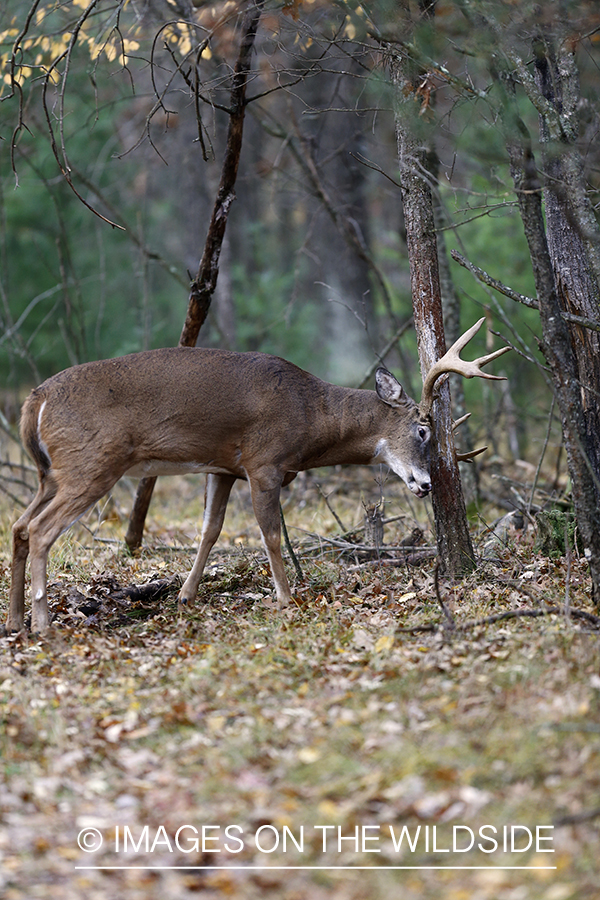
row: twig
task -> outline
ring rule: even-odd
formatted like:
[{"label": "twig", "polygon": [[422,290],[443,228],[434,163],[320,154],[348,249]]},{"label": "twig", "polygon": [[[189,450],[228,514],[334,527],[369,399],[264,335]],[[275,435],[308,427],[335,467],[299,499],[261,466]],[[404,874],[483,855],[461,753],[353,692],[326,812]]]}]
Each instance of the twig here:
[{"label": "twig", "polygon": [[507,297],[528,307],[538,309],[539,307],[537,300],[533,299],[514,290],[491,276],[486,272],[472,263],[456,250],[452,250],[451,255],[454,261],[458,263],[465,268],[479,281],[483,283]]},{"label": "twig", "polygon": [[447,626],[446,625],[447,630],[452,631],[456,630],[456,623],[453,616],[441,595],[439,583],[440,562],[438,561],[435,567],[434,574],[434,587],[437,599],[446,620]]},{"label": "twig", "polygon": [[[36,467],[22,463],[14,463],[7,460],[0,460],[0,467],[4,467],[13,470],[17,470],[23,472],[27,472],[35,474],[37,473]],[[21,482],[24,484],[26,482]],[[31,485],[27,485],[28,487]]]},{"label": "twig", "polygon": [[28,505],[24,502],[5,487],[2,481],[0,481],[0,491],[6,495],[13,503],[19,507],[24,508]]},{"label": "twig", "polygon": [[392,337],[377,355],[377,359],[369,368],[357,386],[362,389],[370,380],[376,368],[383,363],[387,355],[409,327],[414,326],[414,320],[412,315],[406,322],[399,326]]},{"label": "twig", "polygon": [[324,491],[320,483],[316,483],[316,485],[327,506],[327,507],[335,519],[340,528],[343,533],[348,533],[340,518],[333,508],[329,501],[329,496]]},{"label": "twig", "polygon": [[[340,537],[336,538],[327,537],[313,532],[309,532],[297,526],[293,526],[295,530],[300,531],[319,542],[315,546],[319,546],[323,543],[329,544],[344,551],[375,552],[377,551],[403,553],[417,549],[427,551],[433,551],[435,547],[431,547],[411,545],[385,545],[378,547],[372,545],[360,544],[351,541],[347,541]],[[361,530],[357,527],[356,531]],[[309,547],[304,549],[310,549],[310,545]],[[382,560],[382,563],[387,561]]]},{"label": "twig", "polygon": [[[332,197],[322,178],[321,171],[315,160],[309,140],[301,130],[296,120],[292,118],[291,128],[280,125],[271,114],[268,114],[273,124],[262,123],[265,130],[286,142],[293,156],[308,179],[315,194],[342,237],[369,269],[372,273],[381,291],[383,301],[391,321],[397,326],[397,319],[393,309],[391,294],[383,273],[370,252],[360,228],[356,222],[342,212]],[[263,116],[267,115],[266,111],[262,110]]]},{"label": "twig", "polygon": [[541,470],[542,465],[549,442],[553,419],[556,400],[555,394],[553,392],[551,400],[551,406],[548,418],[548,424],[544,443],[533,481],[526,511],[528,516],[530,516],[537,484]]},{"label": "twig", "polygon": [[[183,277],[176,266],[169,262],[156,251],[149,248],[131,225],[125,219],[122,213],[109,201],[104,192],[81,171],[75,165],[71,164],[72,171],[85,186],[96,195],[113,217],[120,218],[127,236],[147,260],[151,260],[159,265],[182,286],[188,287],[190,281]],[[59,284],[57,288],[63,287]]]},{"label": "twig", "polygon": [[582,811],[578,813],[570,814],[557,818],[553,822],[553,827],[560,827],[573,824],[579,824],[587,822],[599,817],[600,817],[600,806],[592,809]]},{"label": "twig", "polygon": [[[454,260],[469,271],[476,279],[509,298],[530,308],[539,309],[538,301],[514,290],[491,276],[486,272],[469,261],[456,250],[452,250],[451,255]],[[600,323],[562,310],[561,315],[564,320],[600,333]]]},{"label": "twig", "polygon": [[[466,632],[482,626],[505,620],[524,617],[536,618],[547,615],[564,615],[564,606],[554,606],[541,609],[532,609],[510,610],[479,619],[469,620],[464,623],[455,625],[455,632]],[[440,629],[439,623],[430,623],[406,628],[399,627],[395,630],[400,633],[420,633],[435,632]],[[600,629],[600,618],[582,610],[573,609],[569,612],[572,617],[581,619]]]},{"label": "twig", "polygon": [[[75,186],[72,179],[70,162],[67,154],[64,133],[65,112],[64,111],[67,82],[70,73],[71,57],[84,26],[98,4],[100,0],[90,0],[89,4],[80,16],[72,30],[68,44],[64,51],[55,57],[46,71],[42,85],[42,106],[46,120],[52,153],[67,184],[86,208],[103,221],[115,228],[124,230],[122,226],[104,216],[89,203],[85,199]],[[48,104],[47,95],[49,86],[54,84],[53,78],[58,78],[60,85],[58,92],[58,141],[53,123],[55,116],[54,104]],[[58,67],[64,61],[64,70],[60,75]]]},{"label": "twig", "polygon": [[303,582],[304,578],[302,568],[291,544],[281,504],[279,506],[282,532],[285,544],[287,550],[299,580]]},{"label": "twig", "polygon": [[[437,556],[437,547],[426,548],[420,547],[408,547],[402,548],[404,556],[396,558],[385,558],[373,560],[369,560],[346,567],[346,572],[354,572],[365,568],[398,567],[416,566],[433,559]],[[384,548],[387,550],[391,548]]]},{"label": "twig", "polygon": [[15,442],[20,444],[18,433],[16,428],[12,428],[8,420],[2,411],[0,409],[0,430],[4,431],[9,438]]},{"label": "twig", "polygon": [[[565,548],[566,564],[565,587],[565,595],[564,604],[565,618],[568,622],[570,619],[570,589],[571,565],[572,557],[568,531],[568,518],[565,516],[564,525],[564,534]],[[574,544],[576,539],[574,537]]]}]

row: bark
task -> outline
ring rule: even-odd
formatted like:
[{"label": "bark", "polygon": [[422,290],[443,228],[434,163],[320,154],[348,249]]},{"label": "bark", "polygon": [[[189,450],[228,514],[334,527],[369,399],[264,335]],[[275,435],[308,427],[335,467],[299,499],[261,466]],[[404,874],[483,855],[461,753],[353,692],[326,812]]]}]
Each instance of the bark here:
[{"label": "bark", "polygon": [[[433,192],[433,208],[437,239],[443,318],[448,343],[453,344],[460,336],[460,300],[454,284],[450,267],[448,251],[443,227],[447,225],[448,219],[439,190]],[[467,414],[463,377],[453,373],[449,379],[454,418],[458,420]],[[477,465],[465,463],[461,475],[465,503],[476,503],[478,496]],[[475,449],[472,442],[468,420],[460,426],[461,446],[468,451]],[[437,154],[430,154],[430,163],[429,170],[437,181],[439,170],[439,159]]]},{"label": "bark", "polygon": [[[581,156],[577,148],[579,85],[571,48],[559,43],[555,53],[551,44],[538,45],[536,61],[537,82],[543,95],[554,107],[563,125],[560,142],[553,140],[545,117],[540,116],[540,131],[542,143],[544,176],[544,201],[548,246],[561,310],[595,321],[600,321],[600,293],[594,270],[594,260],[598,231],[586,192]],[[578,379],[582,388],[585,429],[582,440],[593,471],[600,477],[600,334],[584,327],[570,324],[571,342],[576,362]],[[594,220],[595,240],[590,248],[590,218]]]},{"label": "bark", "polygon": [[[230,98],[229,121],[226,147],[219,186],[208,230],[203,254],[196,277],[191,285],[186,318],[179,341],[179,346],[195,346],[201,327],[206,319],[217,283],[220,256],[230,208],[235,198],[234,188],[237,176],[242,144],[246,101],[246,90],[255,38],[265,0],[251,0],[243,20],[240,47],[234,73]],[[130,552],[137,550],[141,545],[145,520],[157,478],[142,478],[139,483],[125,539]]]},{"label": "bark", "polygon": [[600,606],[600,509],[598,499],[598,479],[592,468],[586,442],[586,419],[577,363],[569,327],[563,318],[549,249],[546,237],[541,197],[541,187],[532,153],[527,144],[509,140],[507,145],[519,207],[533,267],[543,335],[543,350],[551,370],[555,393],[559,408],[572,485],[572,492],[578,526],[591,572],[595,603]]},{"label": "bark", "polygon": [[[443,322],[441,293],[432,191],[427,179],[426,152],[417,139],[413,129],[418,110],[409,106],[414,103],[412,86],[403,61],[394,56],[390,59],[390,71],[398,103],[396,122],[401,188],[409,261],[415,325],[418,341],[421,370],[424,378],[431,365],[446,351]],[[431,461],[432,497],[439,557],[445,572],[452,577],[462,577],[475,567],[474,553],[469,532],[459,470],[453,443],[449,385],[447,381],[441,386],[432,413],[432,456]]]},{"label": "bark", "polygon": [[[548,40],[536,42],[536,80],[541,93],[556,114],[556,119],[540,114],[540,131],[544,169],[544,199],[549,263],[555,288],[550,297],[538,295],[547,357],[551,363],[555,388],[562,418],[577,521],[590,566],[595,603],[600,606],[600,402],[600,336],[597,332],[565,322],[560,313],[564,311],[598,322],[600,318],[599,268],[597,258],[598,229],[585,189],[582,161],[576,145],[578,134],[579,81],[571,42]],[[557,314],[560,322],[559,333],[546,334],[548,316]],[[560,132],[553,124],[560,122]]]}]

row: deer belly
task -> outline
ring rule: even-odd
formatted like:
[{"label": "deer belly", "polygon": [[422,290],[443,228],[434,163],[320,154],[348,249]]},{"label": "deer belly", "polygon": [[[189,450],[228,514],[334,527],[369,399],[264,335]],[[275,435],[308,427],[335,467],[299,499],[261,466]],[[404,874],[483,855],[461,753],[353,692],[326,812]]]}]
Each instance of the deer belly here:
[{"label": "deer belly", "polygon": [[125,476],[138,477],[147,477],[201,473],[224,474],[233,474],[228,470],[210,463],[182,462],[174,462],[155,459],[149,459],[138,463],[125,472]]}]

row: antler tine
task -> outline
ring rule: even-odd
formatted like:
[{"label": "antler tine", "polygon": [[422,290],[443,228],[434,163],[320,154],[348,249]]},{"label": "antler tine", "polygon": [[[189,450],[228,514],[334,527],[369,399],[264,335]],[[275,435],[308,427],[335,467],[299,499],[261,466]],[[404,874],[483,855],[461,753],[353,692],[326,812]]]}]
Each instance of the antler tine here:
[{"label": "antler tine", "polygon": [[452,430],[453,432],[465,422],[471,415],[471,413],[467,413],[455,421],[452,422]]},{"label": "antler tine", "polygon": [[460,352],[480,328],[486,317],[482,318],[466,331],[430,369],[425,379],[420,407],[422,414],[429,415],[433,402],[433,391],[435,383],[442,374],[454,372],[466,378],[479,377],[491,380],[505,380],[504,376],[497,376],[481,371],[482,366],[495,359],[511,349],[510,347],[504,347],[489,354],[471,361],[465,361],[460,358]]},{"label": "antler tine", "polygon": [[[487,450],[487,446],[462,453],[456,452],[456,460],[470,463],[476,456],[486,451]],[[471,416],[471,412],[464,415],[452,423],[452,430],[453,432]]]},{"label": "antler tine", "polygon": [[485,446],[474,450],[462,453],[456,453],[456,459],[459,461],[468,462],[472,462],[473,458],[487,450],[487,446]]}]

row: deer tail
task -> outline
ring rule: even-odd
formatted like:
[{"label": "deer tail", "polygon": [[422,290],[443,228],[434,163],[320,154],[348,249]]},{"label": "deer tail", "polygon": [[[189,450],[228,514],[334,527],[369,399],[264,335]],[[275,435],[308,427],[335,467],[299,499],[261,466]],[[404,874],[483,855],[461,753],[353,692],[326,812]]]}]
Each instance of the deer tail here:
[{"label": "deer tail", "polygon": [[47,448],[41,436],[41,426],[46,400],[43,392],[36,388],[29,395],[22,408],[20,426],[20,433],[23,444],[38,468],[40,478],[44,478],[48,473],[51,467],[51,459]]}]

